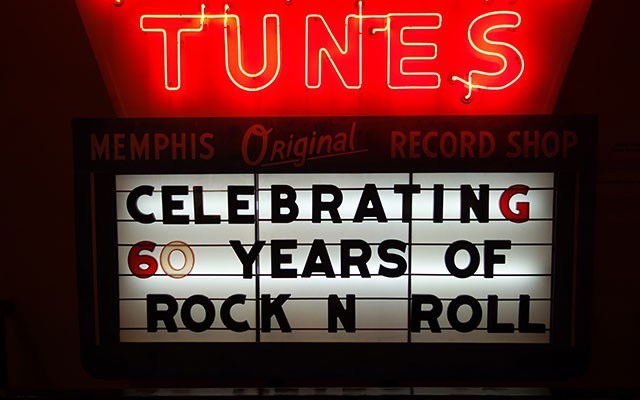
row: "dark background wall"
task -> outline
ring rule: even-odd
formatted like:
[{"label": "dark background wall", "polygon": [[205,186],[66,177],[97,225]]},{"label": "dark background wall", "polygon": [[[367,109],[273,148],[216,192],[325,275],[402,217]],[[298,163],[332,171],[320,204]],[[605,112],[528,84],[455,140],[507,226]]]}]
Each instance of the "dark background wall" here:
[{"label": "dark background wall", "polygon": [[[0,42],[0,131],[2,256],[0,260],[0,298],[14,301],[17,309],[6,321],[10,389],[19,390],[93,389],[138,386],[139,382],[104,381],[91,378],[83,370],[80,362],[77,308],[71,120],[75,117],[113,117],[114,113],[78,14],[72,0],[3,0]],[[637,21],[640,4],[637,0],[595,0],[556,107],[556,114],[597,114],[600,118],[598,175],[597,180],[596,239],[591,320],[591,362],[583,376],[567,381],[526,383],[530,385],[593,389],[638,387],[640,348],[640,272],[638,227],[640,219],[640,91]]]}]

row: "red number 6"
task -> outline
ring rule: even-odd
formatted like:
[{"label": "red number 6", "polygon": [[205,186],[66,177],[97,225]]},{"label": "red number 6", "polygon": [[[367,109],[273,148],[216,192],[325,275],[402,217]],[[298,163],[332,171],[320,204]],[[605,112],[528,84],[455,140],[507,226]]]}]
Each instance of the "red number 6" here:
[{"label": "red number 6", "polygon": [[[157,247],[155,243],[148,241],[141,241],[133,246],[130,250],[128,256],[128,265],[130,270],[136,277],[144,279],[154,275],[158,268],[158,264],[155,258],[148,254],[140,254],[141,251],[153,251]],[[145,268],[141,267],[146,264]]]}]

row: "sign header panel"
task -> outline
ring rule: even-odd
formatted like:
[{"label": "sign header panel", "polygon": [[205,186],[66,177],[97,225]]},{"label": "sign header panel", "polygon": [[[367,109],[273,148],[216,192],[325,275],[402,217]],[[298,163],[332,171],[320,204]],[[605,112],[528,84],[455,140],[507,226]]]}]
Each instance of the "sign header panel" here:
[{"label": "sign header panel", "polygon": [[391,3],[383,0],[339,1],[278,0],[219,2],[192,0],[150,0],[126,1],[117,7],[110,1],[76,0],[119,117],[277,116],[374,115],[480,115],[547,114],[551,112],[591,2],[587,0],[488,1],[484,0],[404,0]]}]

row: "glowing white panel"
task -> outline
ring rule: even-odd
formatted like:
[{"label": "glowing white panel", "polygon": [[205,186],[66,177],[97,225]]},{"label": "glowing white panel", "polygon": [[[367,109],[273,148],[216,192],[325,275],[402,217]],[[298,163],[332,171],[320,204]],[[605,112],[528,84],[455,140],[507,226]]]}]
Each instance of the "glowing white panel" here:
[{"label": "glowing white panel", "polygon": [[398,300],[376,300],[362,299],[356,301],[357,327],[366,329],[387,328],[400,328],[404,329],[407,325],[408,314],[406,302]]},{"label": "glowing white panel", "polygon": [[487,184],[496,189],[500,188],[504,189],[512,185],[520,184],[538,188],[554,188],[554,173],[415,173],[413,176],[413,183],[422,185],[424,187],[433,187],[434,184],[442,184],[446,188],[459,188],[461,184],[468,184],[476,187],[481,184]]},{"label": "glowing white panel", "polygon": [[[536,189],[532,188],[526,195],[519,194],[512,197],[509,202],[509,209],[513,212],[517,212],[517,203],[529,203],[529,219],[551,219],[553,216],[553,207],[554,193],[553,189]],[[412,208],[414,218],[420,218],[433,219],[434,215],[434,195],[433,186],[422,188],[420,193],[413,196]],[[443,192],[443,218],[460,220],[461,214],[461,198],[460,187],[453,189],[448,189]],[[504,192],[504,189],[490,189],[489,194],[489,216],[490,220],[508,220],[500,211],[500,199]],[[469,218],[473,221],[477,221],[477,217],[472,210]],[[479,194],[478,186],[472,186],[477,197]]]},{"label": "glowing white panel", "polygon": [[361,188],[366,184],[376,184],[378,188],[392,188],[396,184],[408,184],[410,175],[406,173],[400,174],[368,174],[356,173],[352,174],[259,174],[259,189],[268,189],[275,184],[284,184],[289,185],[295,188],[310,188],[315,184],[327,184],[334,185],[341,188]]},{"label": "glowing white panel", "polygon": [[[505,274],[520,274],[524,275],[533,274],[552,274],[552,246],[529,246],[515,245],[510,249],[498,249],[493,252],[505,256],[505,263],[494,264],[494,274],[498,275]],[[440,274],[451,275],[446,267],[444,259],[448,246],[412,245],[411,256],[412,274]],[[462,269],[468,265],[469,258],[468,253],[461,251],[455,258]],[[480,266],[474,275],[484,275],[484,245],[478,245],[480,257]]]},{"label": "glowing white panel", "polygon": [[[544,173],[518,174],[484,173],[466,174],[346,174],[130,175],[116,177],[116,194],[121,341],[190,342],[230,342],[243,341],[280,342],[419,342],[549,343],[549,332],[536,334],[518,332],[518,300],[521,295],[531,296],[530,321],[550,327],[554,184],[553,174]],[[216,307],[216,318],[210,330],[200,333],[191,332],[185,326],[178,311],[175,318],[179,333],[167,333],[163,322],[158,320],[158,332],[147,332],[147,300],[149,293],[173,296],[180,308],[187,297],[199,294],[211,299]],[[423,324],[422,332],[410,332],[411,295],[438,295],[445,311],[438,319],[443,333],[430,333]],[[489,185],[489,223],[461,223],[460,218],[460,186],[471,184],[476,191],[480,183]],[[469,334],[454,331],[447,319],[446,310],[451,300],[461,295],[472,295],[481,305],[482,317],[477,329]],[[474,276],[463,278],[454,277],[445,267],[444,256],[450,244],[465,239],[478,247],[480,265]],[[343,197],[339,210],[343,223],[333,223],[324,211],[322,223],[312,223],[312,189],[313,184],[330,184],[338,187]],[[276,318],[271,318],[273,332],[257,331],[256,309],[262,295],[270,295],[273,300],[284,293],[291,296],[281,305],[293,332],[280,332]],[[299,214],[292,223],[271,223],[271,184],[288,185],[296,191]],[[162,250],[166,243],[183,241],[193,256],[194,264],[188,275],[179,279],[169,276],[162,266]],[[341,296],[343,306],[347,295],[355,295],[355,333],[345,332],[340,321],[337,334],[328,332],[328,299],[331,294]],[[351,266],[348,277],[341,277],[341,241],[351,239],[363,242],[372,253],[366,264],[371,277],[363,278],[356,266]],[[388,223],[369,219],[361,223],[351,222],[366,184],[376,184]],[[229,224],[228,188],[241,185],[259,189],[255,195],[240,195],[249,209],[239,211],[241,215],[254,214],[257,199],[260,219],[248,224]],[[529,193],[514,196],[508,207],[515,212],[517,202],[528,202],[531,220],[519,224],[506,220],[500,208],[500,199],[505,189],[516,184],[529,185]],[[185,185],[188,194],[171,196],[173,201],[183,201],[172,214],[189,216],[189,225],[162,224],[162,185]],[[316,271],[311,277],[302,277],[313,241],[323,239],[335,279]],[[235,333],[225,327],[219,315],[223,300],[235,294],[246,295],[247,303],[233,306],[232,315],[235,320],[249,322],[251,332]],[[136,276],[129,264],[129,254],[133,245],[145,241],[156,242],[155,250],[138,250],[140,266],[152,259],[159,264],[153,277]],[[499,295],[498,321],[514,323],[517,331],[509,334],[487,333],[487,299],[488,295]],[[505,256],[504,264],[497,260],[493,278],[483,277],[486,240],[510,240],[512,249],[498,249],[493,253]],[[139,196],[136,206],[144,214],[154,214],[158,222],[143,224],[133,219],[127,208],[127,198],[132,190],[143,185],[155,187],[152,194]],[[412,222],[403,222],[403,196],[392,191],[395,184],[422,184],[421,193],[412,195]],[[293,271],[295,278],[272,277],[278,273],[272,264],[273,240],[288,240],[296,243],[296,249],[282,248],[280,270]],[[193,186],[203,186],[202,207],[206,215],[220,215],[222,224],[194,224],[196,201]],[[444,184],[444,223],[433,222],[433,184]],[[385,256],[380,244],[390,240],[406,243],[404,251],[390,249]],[[244,279],[242,257],[254,247],[258,252],[244,261],[251,267],[251,278]],[[392,278],[380,274],[380,264],[391,270],[403,269],[402,277]],[[182,265],[186,256],[176,250],[168,256],[171,264]],[[464,270],[470,257],[462,250],[455,258],[456,264]],[[195,306],[191,314],[196,321],[205,318],[202,306]],[[236,254],[229,241],[240,241],[244,254]],[[467,306],[459,310],[459,319],[469,318]],[[350,254],[357,257],[361,250],[353,249]],[[320,260],[310,259],[310,267]],[[388,252],[397,258],[391,262]]]},{"label": "glowing white panel", "polygon": [[186,298],[196,294],[204,295],[210,298],[226,298],[235,294],[246,294],[248,298],[252,298],[255,291],[255,281],[252,279],[242,279],[241,277],[197,276],[188,276],[181,279],[175,279],[165,275],[142,279],[131,276],[124,276],[119,278],[120,298],[127,298],[144,299],[149,294],[168,294],[178,298]]},{"label": "glowing white panel", "polygon": [[[519,304],[517,300],[507,299],[499,300],[497,310],[497,323],[513,324],[516,331],[514,334],[523,334],[517,331],[519,327],[518,318]],[[549,312],[550,300],[535,300],[530,302],[530,310],[529,322],[534,323],[542,323],[549,328],[550,320],[550,316]],[[439,327],[444,331],[452,329],[452,326],[447,317],[447,311],[451,301],[442,299],[443,311],[438,319]],[[486,297],[483,299],[478,297],[477,299],[482,308],[482,318],[477,328],[483,331],[487,329],[488,302]],[[458,311],[457,315],[460,322],[468,322],[471,318],[471,309],[467,306],[461,306]],[[421,326],[422,330],[429,331],[430,327],[427,321],[422,321]],[[426,305],[422,307],[427,311],[430,307]],[[412,331],[412,334],[421,334]]]},{"label": "glowing white panel", "polygon": [[217,225],[165,225],[161,223],[156,223],[144,225],[134,222],[120,222],[117,224],[118,232],[118,239],[120,244],[134,244],[142,240],[147,240],[159,244],[165,244],[176,240],[180,240],[190,245],[216,245],[220,244],[229,245],[229,239],[239,240],[243,243],[249,244],[253,243],[255,237],[254,224],[230,224],[224,223]]},{"label": "glowing white panel", "polygon": [[[120,325],[121,329],[137,329],[146,331],[147,327],[146,315],[147,307],[146,301],[142,300],[124,300],[120,302]],[[231,309],[231,315],[235,321],[241,322],[246,320],[252,328],[255,329],[255,300],[248,300],[243,304],[234,305]],[[210,329],[220,329],[225,328],[220,317],[220,312],[223,300],[211,300],[215,307],[215,319]],[[195,321],[203,321],[205,317],[204,309],[200,306],[193,306],[191,314]],[[179,330],[184,329],[185,326],[180,316],[180,311],[175,315],[176,324]],[[158,331],[166,331],[164,322],[158,321]],[[181,311],[184,300],[177,300],[178,308]]]},{"label": "glowing white panel", "polygon": [[[242,276],[243,272],[243,267],[231,246],[192,246],[195,261],[193,269],[189,275],[193,276],[205,274],[223,275],[233,275]],[[129,275],[131,272],[128,266],[128,256],[131,246],[120,246],[118,249],[118,268],[119,274]],[[158,260],[161,250],[161,246],[157,246],[155,250],[151,252],[144,252],[144,254],[149,254]],[[164,275],[163,269],[159,268],[155,275]],[[248,253],[250,245],[244,247]]]},{"label": "glowing white panel", "polygon": [[[302,275],[311,247],[308,243],[304,245],[299,245],[297,249],[285,249],[281,250],[281,254],[291,254],[292,262],[280,265],[282,269],[289,269],[296,270],[298,275]],[[382,261],[378,254],[379,245],[371,245],[371,259],[366,263],[369,273],[373,276],[379,274],[379,267],[381,264],[388,268],[397,268],[397,265]],[[327,245],[327,249],[335,275],[341,277],[341,266],[340,245]],[[271,264],[271,250],[270,246],[265,246],[261,253],[260,262],[260,274],[271,275],[272,271]],[[355,266],[351,266],[349,274],[352,276],[357,276],[361,275],[360,270]],[[360,251],[355,249],[350,252],[354,256],[361,255]],[[406,255],[403,259],[407,260]]]},{"label": "glowing white panel", "polygon": [[486,278],[479,276],[472,276],[468,278],[461,279],[448,276],[412,276],[412,294],[430,294],[438,296],[442,299],[447,298],[454,298],[463,294],[472,296],[476,298],[485,298],[489,294],[495,294],[503,298],[517,298],[522,294],[527,294],[534,298],[541,298],[548,299],[551,295],[551,277],[502,276],[491,278]]},{"label": "glowing white panel", "polygon": [[[388,300],[356,299],[356,329],[393,329],[406,330],[408,316],[407,301]],[[320,329],[326,332],[328,321],[328,299],[289,299],[283,306],[292,330],[303,329]],[[342,323],[338,320],[338,330],[344,330]],[[346,307],[347,302],[343,297],[340,302]]]},{"label": "glowing white panel", "polygon": [[427,331],[423,331],[419,333],[412,333],[411,338],[412,342],[445,343],[517,343],[540,344],[549,343],[550,337],[550,333],[491,333],[481,330],[475,330],[468,333],[463,333],[455,331],[444,331],[440,333],[434,333]]},{"label": "glowing white panel", "polygon": [[130,191],[139,186],[144,185],[150,185],[155,187],[159,190],[161,186],[168,185],[178,185],[201,186],[206,189],[211,190],[226,190],[228,186],[247,185],[254,186],[254,174],[212,174],[208,175],[202,174],[198,175],[120,175],[116,176],[116,191]]},{"label": "glowing white panel", "polygon": [[[402,217],[402,196],[399,194],[395,194],[393,188],[385,189],[378,188],[377,190],[385,215],[387,219],[398,219]],[[362,195],[362,189],[354,189],[342,190],[343,200],[338,210],[340,217],[344,220],[353,220]],[[298,219],[312,219],[312,194],[311,189],[298,189],[296,192],[296,203],[299,208],[299,212]],[[272,219],[271,211],[272,205],[271,201],[272,195],[270,188],[260,190],[259,197],[260,209],[259,214],[261,219]],[[330,222],[330,216],[328,212],[323,211],[321,217],[324,220]],[[332,198],[328,196],[323,201],[328,201]],[[282,209],[283,214],[289,211],[286,209]],[[370,204],[366,203],[365,207]]]},{"label": "glowing white panel", "polygon": [[474,243],[482,243],[486,240],[511,240],[513,244],[531,243],[542,244],[551,244],[552,239],[553,221],[530,221],[525,224],[518,224],[508,221],[496,221],[488,223],[473,222],[466,224],[461,224],[460,222],[446,221],[442,223],[435,223],[431,221],[413,221],[412,226],[412,243],[452,243],[459,240],[465,240]]},{"label": "glowing white panel", "polygon": [[255,331],[248,331],[239,333],[227,330],[208,330],[204,332],[192,332],[188,330],[182,330],[174,333],[163,331],[154,332],[152,335],[144,330],[120,330],[120,340],[123,342],[214,342],[255,342],[256,335]]},{"label": "glowing white panel", "polygon": [[266,277],[260,277],[260,290],[263,294],[268,293],[274,296],[281,293],[290,294],[294,297],[321,297],[325,298],[330,294],[335,294],[342,297],[348,294],[354,294],[358,297],[373,297],[382,299],[390,297],[407,297],[408,286],[407,275],[397,278],[390,278],[378,276],[369,278],[353,277],[347,279],[318,277],[290,279],[278,279]]},{"label": "glowing white panel", "polygon": [[373,330],[371,331],[360,331],[353,333],[343,331],[339,331],[335,333],[329,333],[325,331],[294,331],[290,333],[285,333],[278,331],[274,331],[267,333],[261,333],[260,337],[262,342],[378,342],[382,343],[387,342],[407,342],[407,331],[388,331],[384,330],[378,331]]},{"label": "glowing white panel", "polygon": [[259,238],[263,240],[280,239],[291,239],[295,237],[299,243],[312,243],[314,239],[322,239],[329,243],[339,243],[341,239],[362,239],[372,243],[379,243],[388,239],[394,239],[407,240],[408,236],[408,228],[407,224],[397,221],[392,221],[382,224],[375,221],[365,221],[361,223],[345,222],[338,224],[329,223],[327,224],[315,224],[311,222],[296,222],[289,224],[281,224],[261,223],[259,229]]},{"label": "glowing white panel", "polygon": [[[203,189],[202,203],[204,215],[218,215],[224,221],[229,218],[228,208],[227,203],[228,199],[228,195],[227,191],[214,191],[215,189]],[[162,221],[163,217],[162,198],[161,190],[157,187],[152,196],[140,196],[136,203],[140,211],[145,214],[153,214],[158,221]],[[173,215],[187,215],[193,224],[194,216],[194,199],[193,188],[190,186],[188,195],[172,195],[173,200],[182,202],[182,208],[172,211]],[[126,207],[128,197],[130,192],[117,192],[117,218],[120,220],[133,221],[132,217],[129,213]],[[237,199],[248,201],[247,208],[239,211],[242,215],[254,215],[255,202],[253,196],[247,195],[239,195]]]}]

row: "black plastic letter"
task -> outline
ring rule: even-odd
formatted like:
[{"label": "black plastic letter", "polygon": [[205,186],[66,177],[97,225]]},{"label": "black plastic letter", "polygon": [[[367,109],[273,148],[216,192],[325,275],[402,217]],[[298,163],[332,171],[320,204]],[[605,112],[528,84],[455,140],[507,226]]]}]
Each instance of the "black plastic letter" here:
[{"label": "black plastic letter", "polygon": [[[271,185],[271,221],[274,223],[289,223],[294,221],[299,215],[299,208],[296,203],[297,196],[295,191],[291,186],[285,185]],[[283,209],[289,209],[288,213],[284,214],[282,212]]]},{"label": "black plastic letter", "polygon": [[511,249],[511,240],[486,240],[484,247],[484,278],[494,278],[494,264],[506,264],[506,258],[504,254],[495,254],[495,250],[506,250]]},{"label": "black plastic letter", "polygon": [[[452,300],[447,309],[447,317],[452,328],[459,332],[467,333],[477,329],[482,319],[482,308],[478,300],[471,296],[467,295],[461,295]],[[465,322],[460,321],[458,317],[458,312],[461,307],[465,305],[471,307],[471,316],[469,320]]]},{"label": "black plastic letter", "polygon": [[152,196],[154,187],[145,185],[137,187],[131,191],[127,197],[126,205],[128,212],[133,219],[137,222],[144,224],[150,224],[156,222],[156,218],[153,213],[147,214],[143,214],[138,207],[138,199],[142,196]]},{"label": "black plastic letter", "polygon": [[407,244],[399,240],[389,239],[381,243],[378,248],[378,255],[382,261],[389,263],[397,264],[397,268],[389,268],[381,264],[379,267],[379,274],[386,277],[395,278],[403,276],[407,269],[407,260],[400,254],[391,253],[390,250],[397,250],[403,253],[406,251]]},{"label": "black plastic letter", "polygon": [[353,220],[354,223],[359,223],[363,222],[365,218],[370,217],[374,218],[379,222],[386,222],[388,221],[378,193],[378,190],[375,184],[366,184],[364,188],[358,205]]},{"label": "black plastic letter", "polygon": [[[351,266],[356,266],[358,269],[361,277],[366,278],[370,278],[371,276],[366,263],[371,259],[372,254],[370,245],[363,240],[357,239],[345,239],[340,242],[341,278],[349,278],[351,275]],[[352,248],[360,251],[360,255],[352,255],[351,252]]]},{"label": "black plastic letter", "polygon": [[470,223],[470,211],[472,210],[480,223],[489,223],[489,185],[483,184],[485,185],[479,185],[479,195],[477,198],[471,185],[461,185],[461,202],[460,206],[461,220],[462,223]]},{"label": "black plastic letter", "polygon": [[487,323],[487,329],[488,333],[514,333],[514,325],[511,323],[498,323],[498,295],[489,295],[488,298]]},{"label": "black plastic letter", "polygon": [[162,200],[163,220],[163,224],[185,225],[189,224],[189,215],[177,215],[173,214],[173,211],[178,210],[184,210],[184,200],[173,200],[174,195],[189,195],[189,190],[188,186],[162,186]]},{"label": "black plastic letter", "polygon": [[[437,318],[442,314],[443,308],[441,300],[436,295],[423,295],[413,294],[411,301],[411,332],[421,332],[421,322],[427,320],[430,331],[436,333],[440,333],[441,329]],[[422,306],[426,304],[432,305],[430,310],[423,310]]]},{"label": "black plastic letter", "polygon": [[[169,332],[177,332],[178,329],[174,318],[178,310],[178,304],[176,300],[173,296],[166,294],[147,294],[147,332],[158,332],[158,321],[163,321],[166,329]],[[167,306],[165,310],[160,310],[159,305]]]},{"label": "black plastic letter", "polygon": [[320,239],[315,239],[312,244],[301,276],[304,277],[311,277],[316,272],[323,273],[328,278],[335,278],[335,273],[324,240]]},{"label": "black plastic letter", "polygon": [[[181,317],[185,327],[193,332],[204,332],[212,326],[215,318],[215,307],[211,300],[207,296],[201,295],[192,295],[184,301],[181,310]],[[202,321],[198,322],[193,319],[191,311],[195,305],[201,305],[205,312],[205,316]]]},{"label": "black plastic letter", "polygon": [[[454,276],[458,278],[467,278],[473,275],[478,269],[480,262],[480,255],[476,246],[468,241],[462,240],[455,242],[448,247],[445,253],[445,265],[448,271]],[[465,268],[461,269],[456,265],[455,257],[457,253],[462,250],[466,251],[468,253],[470,258],[469,263]]]},{"label": "black plastic letter", "polygon": [[411,222],[412,216],[412,206],[413,194],[419,194],[422,186],[415,184],[396,184],[394,187],[394,193],[398,194],[402,194],[402,220],[405,224]]},{"label": "black plastic letter", "polygon": [[250,329],[250,325],[246,320],[241,322],[236,321],[231,314],[231,310],[234,305],[241,304],[245,304],[246,300],[246,294],[236,294],[227,298],[222,304],[220,313],[221,319],[224,325],[231,330],[235,332],[244,332]]},{"label": "black plastic letter", "polygon": [[229,242],[237,256],[241,262],[243,266],[243,278],[248,279],[252,278],[253,274],[252,268],[253,264],[256,260],[261,250],[264,246],[266,242],[264,241],[256,241],[247,254],[243,246],[240,241],[236,240],[230,240]]},{"label": "black plastic letter", "polygon": [[279,294],[272,303],[270,294],[261,294],[261,318],[262,332],[271,332],[271,318],[275,317],[282,332],[291,332],[291,328],[283,309],[283,305],[291,295],[289,294]]},{"label": "black plastic letter", "polygon": [[194,220],[195,224],[220,224],[221,220],[220,215],[204,215],[203,194],[203,186],[194,186],[193,190],[194,202],[193,200],[194,208]]},{"label": "black plastic letter", "polygon": [[[327,211],[329,214],[333,223],[341,223],[342,221],[338,209],[344,199],[342,193],[338,187],[334,185],[312,185],[312,223],[320,223],[322,218],[322,211]],[[333,197],[331,201],[322,201],[322,194],[327,194]]]},{"label": "black plastic letter", "polygon": [[283,269],[281,264],[290,264],[292,261],[292,254],[284,254],[280,251],[284,249],[297,249],[297,240],[272,240],[271,245],[271,274],[273,278],[297,278],[297,269]]},{"label": "black plastic letter", "polygon": [[328,332],[334,333],[338,332],[337,323],[338,319],[340,320],[346,332],[356,332],[356,298],[354,294],[346,294],[346,307],[343,306],[337,294],[331,294],[328,299]]},{"label": "black plastic letter", "polygon": [[252,186],[228,186],[228,204],[229,224],[253,224],[255,221],[255,215],[247,215],[239,214],[238,211],[243,210],[249,210],[249,200],[242,200],[238,199],[238,196],[243,195],[255,195],[255,188]]}]

